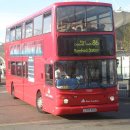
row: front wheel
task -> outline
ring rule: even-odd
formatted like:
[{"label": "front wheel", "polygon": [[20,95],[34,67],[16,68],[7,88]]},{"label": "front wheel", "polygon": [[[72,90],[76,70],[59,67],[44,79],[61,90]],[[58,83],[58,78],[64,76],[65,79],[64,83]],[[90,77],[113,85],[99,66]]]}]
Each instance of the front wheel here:
[{"label": "front wheel", "polygon": [[36,96],[36,105],[38,112],[43,113],[43,109],[42,111],[43,106],[43,102],[41,92],[38,92]]}]

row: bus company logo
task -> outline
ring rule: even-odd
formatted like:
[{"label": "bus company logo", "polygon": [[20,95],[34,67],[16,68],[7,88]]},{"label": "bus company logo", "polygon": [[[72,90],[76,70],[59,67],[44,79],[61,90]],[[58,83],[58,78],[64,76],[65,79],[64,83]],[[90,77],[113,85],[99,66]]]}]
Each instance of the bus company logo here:
[{"label": "bus company logo", "polygon": [[87,100],[83,99],[82,98],[81,103],[85,103],[86,101]]},{"label": "bus company logo", "polygon": [[48,88],[47,93],[50,94],[50,89],[49,90]]},{"label": "bus company logo", "polygon": [[91,100],[83,99],[82,98],[81,103],[98,103],[100,101],[98,100]]},{"label": "bus company logo", "polygon": [[53,99],[53,96],[51,94],[51,90],[49,89],[47,89],[47,91],[45,95],[47,97]]}]

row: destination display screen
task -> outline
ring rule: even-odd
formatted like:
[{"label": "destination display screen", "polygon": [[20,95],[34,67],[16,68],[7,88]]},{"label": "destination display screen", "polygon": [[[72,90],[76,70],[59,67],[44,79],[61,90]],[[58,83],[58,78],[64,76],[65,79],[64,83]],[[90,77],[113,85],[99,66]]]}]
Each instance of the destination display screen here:
[{"label": "destination display screen", "polygon": [[113,36],[111,35],[97,35],[95,36],[60,36],[58,39],[58,55],[61,56],[89,56],[87,55],[92,56],[90,55],[99,56],[112,56],[114,53],[114,43]]}]

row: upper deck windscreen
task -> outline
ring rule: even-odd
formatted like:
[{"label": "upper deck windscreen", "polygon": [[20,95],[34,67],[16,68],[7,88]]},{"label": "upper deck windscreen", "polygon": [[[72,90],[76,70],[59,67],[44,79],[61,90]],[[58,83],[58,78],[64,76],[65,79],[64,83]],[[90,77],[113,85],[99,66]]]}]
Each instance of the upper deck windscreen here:
[{"label": "upper deck windscreen", "polygon": [[112,8],[107,6],[79,6],[75,5],[77,6],[62,6],[57,8],[57,31],[60,32],[82,32],[99,31],[112,31],[113,29],[113,21],[112,12]]}]

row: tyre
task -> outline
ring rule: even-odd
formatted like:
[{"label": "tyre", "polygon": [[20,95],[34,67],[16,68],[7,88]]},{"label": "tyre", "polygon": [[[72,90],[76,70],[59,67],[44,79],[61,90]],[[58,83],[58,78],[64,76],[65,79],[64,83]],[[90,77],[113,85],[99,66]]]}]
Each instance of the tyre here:
[{"label": "tyre", "polygon": [[11,95],[13,99],[17,99],[16,95],[15,97],[15,91],[13,83],[11,86]]},{"label": "tyre", "polygon": [[41,92],[38,92],[36,96],[36,107],[38,111],[38,112],[43,113],[43,102]]}]

